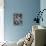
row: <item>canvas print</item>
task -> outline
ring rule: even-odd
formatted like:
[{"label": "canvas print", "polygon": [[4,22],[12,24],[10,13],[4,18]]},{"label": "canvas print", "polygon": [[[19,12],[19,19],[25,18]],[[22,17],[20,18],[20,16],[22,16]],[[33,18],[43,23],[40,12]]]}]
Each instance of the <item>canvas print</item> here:
[{"label": "canvas print", "polygon": [[22,23],[22,14],[20,13],[21,14],[17,13],[14,13],[13,17],[13,21],[15,22],[12,22],[16,25],[21,25]]}]

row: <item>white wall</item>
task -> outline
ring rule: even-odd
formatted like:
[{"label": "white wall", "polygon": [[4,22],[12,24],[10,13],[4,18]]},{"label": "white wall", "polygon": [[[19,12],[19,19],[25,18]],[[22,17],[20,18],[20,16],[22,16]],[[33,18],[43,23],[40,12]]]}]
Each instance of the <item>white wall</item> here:
[{"label": "white wall", "polygon": [[4,0],[0,0],[0,42],[4,41]]}]

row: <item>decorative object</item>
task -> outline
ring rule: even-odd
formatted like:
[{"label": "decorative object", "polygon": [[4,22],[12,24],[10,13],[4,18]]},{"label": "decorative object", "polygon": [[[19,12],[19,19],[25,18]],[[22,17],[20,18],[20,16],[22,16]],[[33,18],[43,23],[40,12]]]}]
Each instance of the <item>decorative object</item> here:
[{"label": "decorative object", "polygon": [[14,25],[21,25],[22,23],[22,14],[20,13],[21,14],[17,13],[14,13],[13,16],[13,21]]},{"label": "decorative object", "polygon": [[23,46],[31,46],[33,42],[34,38],[33,37],[33,33],[32,35],[30,31],[26,36],[24,42]]},{"label": "decorative object", "polygon": [[33,35],[30,31],[25,37],[21,39],[17,42],[17,46],[31,46],[34,40],[34,39]]},{"label": "decorative object", "polygon": [[43,21],[43,16],[42,18],[43,13],[46,9],[42,9],[44,10],[38,12],[37,16],[35,17],[33,21],[34,21],[39,24],[41,19],[42,23]]}]

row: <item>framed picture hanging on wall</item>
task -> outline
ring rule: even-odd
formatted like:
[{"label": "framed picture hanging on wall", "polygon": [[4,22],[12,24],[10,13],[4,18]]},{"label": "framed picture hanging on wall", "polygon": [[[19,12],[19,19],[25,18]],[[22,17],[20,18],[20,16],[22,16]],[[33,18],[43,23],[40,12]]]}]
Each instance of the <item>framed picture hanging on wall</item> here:
[{"label": "framed picture hanging on wall", "polygon": [[21,25],[23,23],[22,18],[22,14],[20,13],[21,14],[17,13],[14,13],[13,16],[13,21],[14,25]]}]

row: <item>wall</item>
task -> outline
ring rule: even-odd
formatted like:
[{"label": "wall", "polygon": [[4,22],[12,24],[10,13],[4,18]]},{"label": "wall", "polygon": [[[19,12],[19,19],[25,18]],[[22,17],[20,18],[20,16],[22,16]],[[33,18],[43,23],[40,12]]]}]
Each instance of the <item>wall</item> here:
[{"label": "wall", "polygon": [[[35,13],[39,11],[40,7],[40,0],[5,0],[4,3],[5,1],[4,14],[4,26],[5,30],[4,28],[5,34],[5,40],[10,41],[17,41],[21,38],[25,36],[29,31],[31,31],[33,20],[35,16],[36,18],[36,14]],[[22,13],[23,17],[23,25],[17,26],[16,27],[13,23],[13,15],[14,11],[16,13]]]},{"label": "wall", "polygon": [[0,42],[3,42],[4,40],[4,0],[0,0]]},{"label": "wall", "polygon": [[[40,7],[41,11],[44,9],[46,9],[46,4],[46,0],[40,0]],[[46,26],[46,19],[45,21],[46,17],[46,10],[43,12],[42,18],[43,16],[43,23],[41,20],[40,25]]]}]

